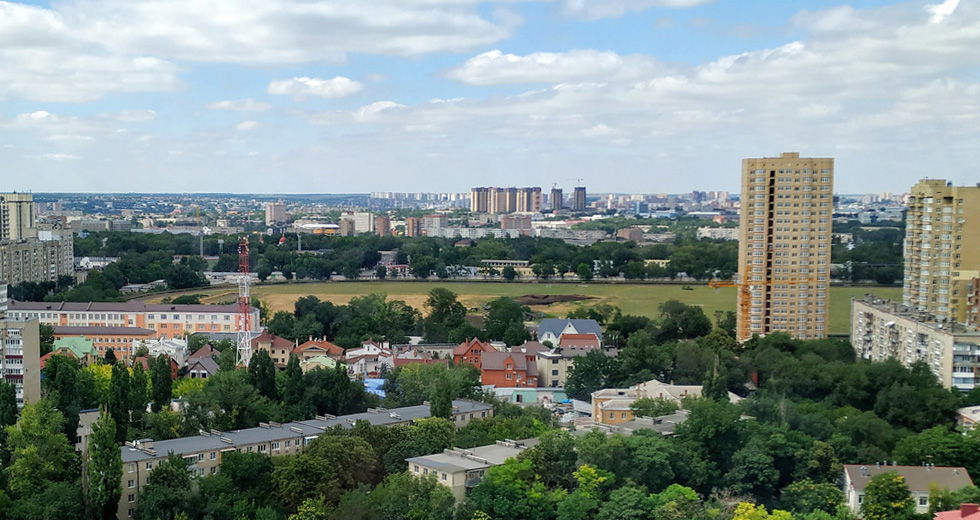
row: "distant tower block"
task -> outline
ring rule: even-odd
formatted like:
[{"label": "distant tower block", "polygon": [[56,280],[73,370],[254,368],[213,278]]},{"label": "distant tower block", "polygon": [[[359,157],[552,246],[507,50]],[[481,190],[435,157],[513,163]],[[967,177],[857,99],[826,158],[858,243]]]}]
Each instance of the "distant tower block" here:
[{"label": "distant tower block", "polygon": [[250,311],[251,303],[250,297],[249,256],[249,245],[247,236],[239,240],[238,252],[240,261],[238,283],[238,308],[237,358],[236,365],[248,367],[251,356],[251,315]]}]

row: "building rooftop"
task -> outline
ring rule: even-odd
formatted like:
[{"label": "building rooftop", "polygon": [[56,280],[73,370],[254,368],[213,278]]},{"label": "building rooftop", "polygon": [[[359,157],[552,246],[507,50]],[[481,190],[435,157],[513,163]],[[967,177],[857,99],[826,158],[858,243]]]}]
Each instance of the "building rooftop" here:
[{"label": "building rooftop", "polygon": [[149,336],[157,334],[155,330],[136,327],[119,327],[97,326],[53,326],[54,335],[82,336],[95,335],[115,335],[138,336]]},{"label": "building rooftop", "polygon": [[940,333],[955,334],[971,334],[980,335],[980,328],[964,325],[951,320],[944,320],[928,312],[919,310],[905,305],[899,302],[882,299],[870,293],[861,298],[855,298],[854,301],[865,304],[877,310],[886,312],[893,315],[913,321],[923,326],[931,328]]},{"label": "building rooftop", "polygon": [[467,449],[454,448],[445,450],[441,453],[406,459],[409,464],[417,464],[442,471],[453,472],[487,468],[493,466],[502,465],[506,460],[517,456],[524,450],[537,444],[539,439],[529,439],[521,441],[499,441],[494,444]]},{"label": "building rooftop", "polygon": [[[234,449],[238,446],[298,437],[315,437],[327,429],[337,426],[350,429],[359,421],[364,420],[376,426],[384,426],[405,423],[431,417],[430,408],[427,404],[393,409],[373,409],[366,412],[341,416],[320,416],[315,419],[280,424],[274,423],[254,428],[223,432],[212,431],[194,436],[155,442],[151,440],[137,441],[136,446],[128,445],[121,447],[123,462],[134,462],[162,457],[171,452],[181,454]],[[492,410],[493,406],[489,404],[470,400],[453,400],[454,412],[461,413],[479,412]]]},{"label": "building rooftop", "polygon": [[[136,301],[116,302],[26,302],[14,300],[10,300],[9,307],[11,311],[54,311],[77,312],[101,311],[110,312],[173,312],[184,313],[207,312],[238,313],[238,304],[215,305],[199,304],[148,304]],[[258,310],[253,307],[252,312]]]},{"label": "building rooftop", "polygon": [[859,491],[864,489],[873,477],[883,473],[896,472],[903,477],[911,492],[927,492],[931,483],[935,483],[944,489],[955,491],[974,484],[965,467],[908,466],[869,465],[847,464],[843,468],[854,488]]}]

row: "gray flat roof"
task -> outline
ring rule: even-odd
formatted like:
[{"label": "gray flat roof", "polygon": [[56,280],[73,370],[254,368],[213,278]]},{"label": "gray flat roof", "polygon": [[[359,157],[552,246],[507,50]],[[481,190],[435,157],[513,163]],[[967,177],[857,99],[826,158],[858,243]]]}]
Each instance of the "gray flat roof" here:
[{"label": "gray flat roof", "polygon": [[424,465],[429,468],[452,471],[464,471],[468,470],[486,468],[503,464],[506,460],[517,456],[525,449],[535,445],[539,442],[537,438],[532,438],[521,441],[492,444],[468,449],[460,449],[446,450],[441,453],[406,459],[407,463]]},{"label": "gray flat roof", "polygon": [[[134,462],[164,457],[170,452],[180,454],[222,450],[239,446],[302,437],[317,436],[325,430],[339,425],[348,429],[353,427],[356,422],[363,420],[377,426],[384,426],[406,423],[431,416],[428,404],[386,410],[381,409],[331,418],[324,420],[316,419],[286,423],[280,426],[258,427],[239,430],[226,431],[208,435],[201,434],[194,436],[153,442],[154,455],[128,445],[121,447],[123,462]],[[454,413],[472,413],[492,410],[493,406],[489,404],[470,400],[453,400]],[[231,443],[220,440],[223,438],[229,439]]]}]

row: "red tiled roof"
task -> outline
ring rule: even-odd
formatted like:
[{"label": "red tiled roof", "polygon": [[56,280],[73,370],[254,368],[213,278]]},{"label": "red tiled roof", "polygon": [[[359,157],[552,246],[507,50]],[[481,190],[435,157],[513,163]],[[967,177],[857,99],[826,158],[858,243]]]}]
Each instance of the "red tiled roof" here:
[{"label": "red tiled roof", "polygon": [[298,353],[308,350],[321,350],[330,355],[342,356],[344,352],[344,348],[325,340],[310,340],[294,348],[293,353]]},{"label": "red tiled roof", "polygon": [[271,348],[288,349],[292,348],[294,346],[293,342],[270,333],[266,328],[259,336],[252,339],[252,347],[257,348],[259,343],[267,343],[271,344]]},{"label": "red tiled roof", "polygon": [[487,343],[482,342],[477,338],[473,338],[456,347],[453,351],[454,356],[465,356],[473,346],[479,346],[482,351],[487,352],[496,350]]},{"label": "red tiled roof", "polygon": [[977,504],[963,503],[959,509],[951,511],[936,512],[935,516],[935,520],[980,520],[980,506]]},{"label": "red tiled roof", "polygon": [[204,346],[189,355],[188,359],[191,360],[202,358],[212,357],[216,355],[218,351],[214,349],[211,344],[205,344]]}]

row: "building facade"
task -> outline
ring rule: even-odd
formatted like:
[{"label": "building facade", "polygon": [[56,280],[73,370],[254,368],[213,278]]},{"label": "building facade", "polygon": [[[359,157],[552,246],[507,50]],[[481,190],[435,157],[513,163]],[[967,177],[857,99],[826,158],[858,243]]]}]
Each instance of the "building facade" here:
[{"label": "building facade", "polygon": [[912,466],[901,466],[876,463],[872,465],[845,464],[843,472],[843,481],[846,505],[853,514],[859,514],[866,495],[866,487],[875,476],[892,472],[897,473],[908,487],[915,506],[915,512],[921,516],[929,512],[929,497],[931,488],[937,488],[944,491],[955,492],[967,486],[972,486],[973,482],[967,470],[962,467],[938,467],[934,465]]},{"label": "building facade", "polygon": [[40,382],[41,378],[40,359],[39,323],[37,319],[26,320],[6,319],[0,316],[0,379],[15,387],[17,406],[21,409],[25,403],[35,402],[41,398]]},{"label": "building facade", "polygon": [[584,211],[587,207],[587,198],[586,189],[583,185],[579,187],[575,187],[574,190],[570,209],[573,211]]},{"label": "building facade", "polygon": [[471,489],[483,481],[487,468],[502,465],[508,458],[515,458],[526,448],[537,444],[537,439],[521,441],[498,441],[494,444],[466,449],[454,448],[445,450],[441,453],[406,459],[411,475],[421,478],[434,477],[438,483],[449,488],[457,502],[462,502]]},{"label": "building facade", "polygon": [[931,313],[939,318],[956,320],[961,323],[967,323],[968,296],[971,291],[971,281],[980,274],[980,241],[975,239],[980,230],[980,187],[956,187],[940,179],[921,181],[912,187],[908,199],[904,261],[903,303],[908,306]]},{"label": "building facade", "polygon": [[147,343],[157,340],[158,334],[155,330],[136,327],[68,326],[53,326],[55,340],[71,337],[83,337],[91,341],[99,356],[104,356],[107,350],[112,349],[115,357],[128,363],[134,352],[134,344]]},{"label": "building facade", "polygon": [[19,241],[34,237],[35,221],[35,211],[32,193],[0,193],[0,242],[9,241]]},{"label": "building facade", "polygon": [[274,202],[265,204],[265,224],[268,226],[280,225],[286,223],[287,220],[286,205],[280,202]]},{"label": "building facade", "polygon": [[978,384],[977,370],[980,365],[980,329],[963,325],[902,304],[869,296],[864,299],[852,301],[851,342],[858,356],[874,361],[896,358],[907,367],[918,361],[923,361],[945,387],[968,391]]},{"label": "building facade", "polygon": [[[167,339],[180,338],[187,334],[198,332],[233,332],[238,330],[238,308],[237,304],[225,305],[202,305],[146,304],[134,301],[122,302],[28,302],[10,301],[8,315],[15,320],[38,319],[41,324],[56,326],[117,327],[135,327],[154,330],[160,338]],[[260,317],[258,308],[250,308],[250,322],[255,333],[260,331]]]},{"label": "building facade", "polygon": [[798,339],[826,338],[833,203],[834,158],[804,158],[795,153],[782,153],[778,158],[744,159],[742,165],[741,215],[739,237],[739,275],[743,290],[739,291],[737,339],[742,342],[754,334],[764,335],[776,331],[785,332]]},{"label": "building facade", "polygon": [[59,229],[33,229],[34,236],[14,241],[0,242],[0,279],[12,285],[28,281],[33,282],[56,281],[60,275],[74,276],[73,236],[70,231]]},{"label": "building facade", "polygon": [[552,188],[550,196],[550,206],[553,211],[558,211],[563,209],[563,193],[562,189]]}]

